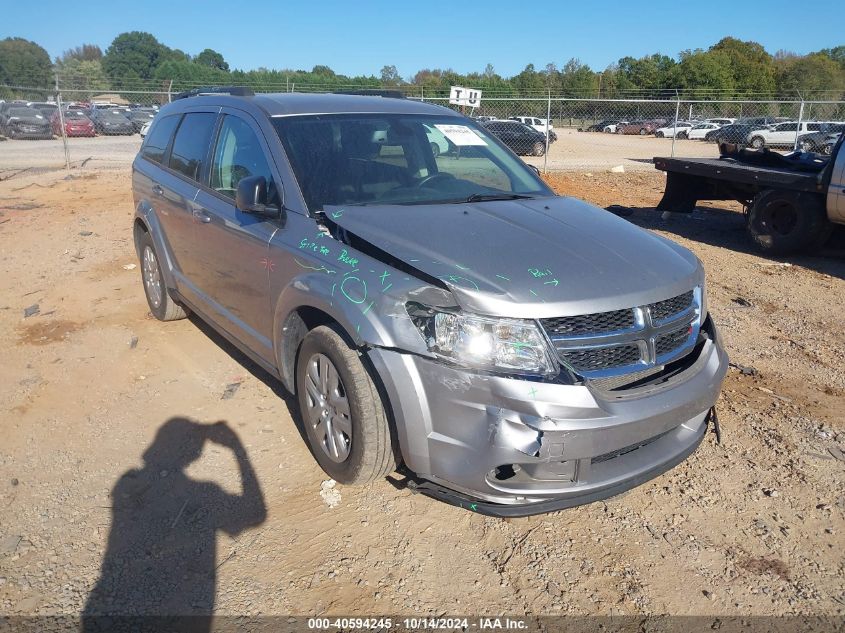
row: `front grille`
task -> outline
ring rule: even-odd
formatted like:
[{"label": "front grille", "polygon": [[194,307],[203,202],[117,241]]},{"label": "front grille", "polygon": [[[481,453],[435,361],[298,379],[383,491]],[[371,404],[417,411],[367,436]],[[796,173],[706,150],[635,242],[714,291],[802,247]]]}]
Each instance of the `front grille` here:
[{"label": "front grille", "polygon": [[612,311],[581,315],[541,319],[541,324],[550,335],[573,335],[598,334],[631,328],[635,325],[633,309],[623,309]]},{"label": "front grille", "polygon": [[658,336],[655,340],[655,352],[658,357],[673,351],[685,343],[688,339],[691,333],[691,327],[687,325],[677,330]]},{"label": "front grille", "polygon": [[654,303],[649,305],[653,321],[662,321],[687,309],[692,305],[693,299],[693,291],[691,290],[683,294],[669,299]]},{"label": "front grille", "polygon": [[641,358],[639,346],[635,344],[626,344],[607,347],[566,351],[561,354],[562,358],[575,369],[581,371],[590,371],[627,366],[638,362]]},{"label": "front grille", "polygon": [[540,323],[552,341],[561,361],[582,377],[592,381],[612,381],[607,384],[596,384],[598,388],[617,389],[638,379],[635,373],[659,366],[658,361],[692,348],[691,342],[697,337],[697,314],[700,309],[700,295],[694,289],[665,300],[624,309],[580,315],[539,319]]}]

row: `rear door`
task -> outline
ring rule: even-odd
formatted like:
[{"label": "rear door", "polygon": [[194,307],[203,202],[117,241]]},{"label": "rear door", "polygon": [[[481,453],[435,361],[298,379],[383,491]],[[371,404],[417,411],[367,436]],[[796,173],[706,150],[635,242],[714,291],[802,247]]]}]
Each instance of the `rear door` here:
[{"label": "rear door", "polygon": [[179,290],[189,302],[195,303],[199,299],[196,285],[199,272],[197,247],[195,233],[196,219],[193,203],[199,190],[199,183],[202,179],[207,166],[211,137],[214,132],[218,107],[213,111],[203,110],[187,112],[183,115],[165,159],[166,165],[165,174],[158,183],[160,191],[156,192],[166,202],[165,233],[171,242],[171,251],[178,265],[178,276]]},{"label": "rear door", "polygon": [[235,196],[238,184],[243,177],[263,176],[268,184],[268,201],[280,206],[280,179],[262,132],[250,114],[231,108],[224,108],[212,150],[207,178],[193,204],[196,223],[197,251],[200,256],[196,278],[206,315],[270,363],[274,364],[272,338],[272,311],[269,298],[269,275],[274,267],[267,254],[270,240],[280,226],[280,221],[242,212],[235,207]]},{"label": "rear door", "polygon": [[163,242],[165,253],[161,253],[173,275],[177,288],[181,293],[186,291],[189,267],[188,263],[192,238],[191,212],[188,203],[196,194],[197,186],[180,178],[169,169],[169,160],[174,134],[182,119],[183,114],[174,114],[161,119],[151,131],[141,148],[141,156],[151,163],[140,162],[135,180],[138,197],[147,202],[160,226],[159,234]]},{"label": "rear door", "polygon": [[782,123],[775,126],[773,130],[766,135],[768,139],[769,144],[778,145],[786,145],[793,144],[795,140],[798,127],[798,123]]}]

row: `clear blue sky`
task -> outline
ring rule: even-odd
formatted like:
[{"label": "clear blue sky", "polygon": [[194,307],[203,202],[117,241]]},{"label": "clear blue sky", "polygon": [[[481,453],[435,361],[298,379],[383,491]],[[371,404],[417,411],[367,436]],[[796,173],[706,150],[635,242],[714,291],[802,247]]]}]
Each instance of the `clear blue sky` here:
[{"label": "clear blue sky", "polygon": [[66,49],[88,42],[105,49],[119,32],[138,30],[150,32],[166,45],[195,55],[207,46],[221,52],[232,68],[249,69],[260,67],[310,70],[316,64],[326,64],[341,74],[378,74],[382,66],[393,63],[406,80],[421,68],[450,67],[459,72],[482,71],[489,61],[502,76],[514,75],[530,62],[540,69],[549,61],[561,66],[572,56],[598,70],[626,55],[638,56],[659,52],[675,57],[682,49],[707,48],[726,35],[758,41],[772,54],[781,48],[801,54],[845,43],[842,25],[845,7],[842,0],[816,0],[809,4],[786,1],[710,0],[690,9],[675,1],[653,0],[559,2],[470,2],[430,0],[426,2],[313,0],[309,2],[205,0],[200,5],[176,0],[82,0],[75,2],[9,0],[2,12],[0,39],[15,35],[38,42],[54,57]]}]

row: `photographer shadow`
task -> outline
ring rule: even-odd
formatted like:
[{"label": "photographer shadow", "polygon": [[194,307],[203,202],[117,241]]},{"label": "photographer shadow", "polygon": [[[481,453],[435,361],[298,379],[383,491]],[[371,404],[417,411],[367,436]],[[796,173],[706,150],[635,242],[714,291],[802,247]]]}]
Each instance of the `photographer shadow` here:
[{"label": "photographer shadow", "polygon": [[[266,519],[265,501],[257,478],[244,448],[235,432],[224,422],[201,424],[185,418],[172,418],[161,426],[153,442],[143,455],[144,467],[130,470],[120,477],[112,491],[112,524],[98,582],[90,593],[82,615],[82,631],[169,629],[165,619],[179,619],[178,630],[207,631],[211,629],[216,587],[216,539],[218,529],[233,537]],[[184,470],[200,457],[206,440],[231,449],[238,463],[242,488],[241,494],[230,494],[213,482],[192,480]]]}]

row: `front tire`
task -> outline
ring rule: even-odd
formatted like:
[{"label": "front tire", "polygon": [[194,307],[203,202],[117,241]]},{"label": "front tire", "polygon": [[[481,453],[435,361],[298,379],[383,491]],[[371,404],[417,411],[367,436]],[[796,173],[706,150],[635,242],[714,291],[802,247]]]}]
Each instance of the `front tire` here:
[{"label": "front tire", "polygon": [[764,252],[775,255],[781,255],[801,251],[814,246],[821,246],[831,234],[832,226],[826,216],[823,198],[816,194],[784,190],[770,189],[760,193],[754,200],[749,212],[747,230],[758,247]]},{"label": "front tire", "polygon": [[538,141],[533,144],[532,149],[532,156],[542,156],[545,152],[545,145],[541,142]]},{"label": "front tire", "polygon": [[639,135],[641,136],[645,136],[647,134],[647,130],[645,128],[641,128],[639,131]]},{"label": "front tire", "polygon": [[801,151],[806,153],[815,152],[816,150],[814,143],[810,141],[805,140],[800,142],[799,147]]},{"label": "front tire", "polygon": [[765,145],[765,141],[761,136],[756,136],[751,139],[750,145],[755,149],[762,149]]},{"label": "front tire", "polygon": [[656,138],[664,138],[664,133],[662,132],[656,132],[655,135]]},{"label": "front tire", "polygon": [[298,403],[311,451],[321,468],[333,479],[344,484],[364,484],[383,477],[394,470],[396,466],[388,420],[378,391],[357,353],[333,327],[319,326],[306,335],[299,350],[296,367],[296,387]]},{"label": "front tire", "polygon": [[432,153],[435,158],[439,157],[440,153],[440,149],[439,145],[435,142],[431,142],[430,144]]},{"label": "front tire", "polygon": [[158,256],[149,233],[143,231],[139,240],[139,246],[142,281],[147,302],[151,312],[155,318],[161,321],[171,321],[181,319],[187,316],[186,310],[175,302],[170,296],[165,283]]}]

